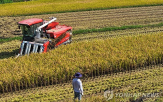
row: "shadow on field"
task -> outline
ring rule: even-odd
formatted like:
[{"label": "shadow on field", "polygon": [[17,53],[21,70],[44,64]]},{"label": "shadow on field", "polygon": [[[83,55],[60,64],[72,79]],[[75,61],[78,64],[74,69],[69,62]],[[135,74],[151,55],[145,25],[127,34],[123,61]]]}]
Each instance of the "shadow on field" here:
[{"label": "shadow on field", "polygon": [[11,52],[1,52],[0,55],[0,59],[6,59],[4,58],[14,57],[19,53],[19,49],[16,49]]}]

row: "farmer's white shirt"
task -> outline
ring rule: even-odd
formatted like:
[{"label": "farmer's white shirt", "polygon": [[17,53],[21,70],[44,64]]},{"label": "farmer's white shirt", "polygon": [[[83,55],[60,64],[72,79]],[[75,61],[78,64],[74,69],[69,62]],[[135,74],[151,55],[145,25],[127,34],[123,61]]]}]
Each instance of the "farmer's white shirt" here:
[{"label": "farmer's white shirt", "polygon": [[77,78],[74,78],[72,82],[73,88],[75,92],[78,92],[82,94],[83,96],[83,89],[81,80]]}]

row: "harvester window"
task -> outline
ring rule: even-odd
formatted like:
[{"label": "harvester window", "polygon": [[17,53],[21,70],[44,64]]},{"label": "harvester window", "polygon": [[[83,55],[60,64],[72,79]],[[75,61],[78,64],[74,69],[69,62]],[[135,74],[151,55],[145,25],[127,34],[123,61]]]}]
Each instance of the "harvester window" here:
[{"label": "harvester window", "polygon": [[22,32],[24,36],[28,36],[32,37],[34,35],[31,33],[30,26],[23,25],[19,26],[21,27]]},{"label": "harvester window", "polygon": [[41,27],[42,23],[38,23],[31,26],[31,31],[34,36],[36,35],[36,30],[40,25]]},{"label": "harvester window", "polygon": [[34,36],[35,34],[36,36],[35,31],[37,27],[36,25],[32,25],[31,28],[31,32]]}]

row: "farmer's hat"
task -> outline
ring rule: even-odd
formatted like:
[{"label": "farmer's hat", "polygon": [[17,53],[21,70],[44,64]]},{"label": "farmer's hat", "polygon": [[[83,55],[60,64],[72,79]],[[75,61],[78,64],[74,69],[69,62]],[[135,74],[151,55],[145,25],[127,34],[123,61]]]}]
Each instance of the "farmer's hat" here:
[{"label": "farmer's hat", "polygon": [[78,78],[82,77],[82,74],[78,72],[76,74],[75,72],[75,77]]}]

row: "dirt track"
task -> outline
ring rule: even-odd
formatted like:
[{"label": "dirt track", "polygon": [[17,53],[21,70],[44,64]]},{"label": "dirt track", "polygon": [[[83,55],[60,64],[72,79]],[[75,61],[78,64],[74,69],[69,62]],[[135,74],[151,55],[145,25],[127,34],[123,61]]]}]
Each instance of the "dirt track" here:
[{"label": "dirt track", "polygon": [[146,7],[128,8],[115,9],[103,10],[90,11],[76,12],[65,13],[53,14],[39,15],[29,16],[11,17],[1,17],[0,20],[0,38],[5,38],[9,37],[20,36],[21,34],[20,30],[18,29],[17,22],[18,22],[25,19],[32,18],[42,18],[45,20],[49,20],[49,17],[57,17],[57,18],[60,23],[60,24],[64,24],[72,26],[74,30],[79,29],[80,29],[99,28],[109,26],[114,26],[131,25],[135,25],[152,24],[156,24],[160,22],[163,22],[163,15],[162,17],[163,11],[163,6],[154,6],[150,7]]}]

